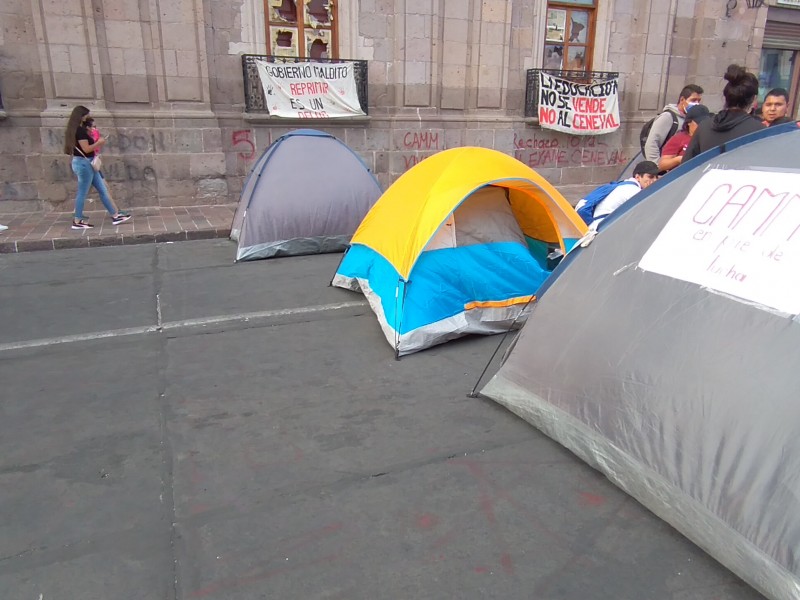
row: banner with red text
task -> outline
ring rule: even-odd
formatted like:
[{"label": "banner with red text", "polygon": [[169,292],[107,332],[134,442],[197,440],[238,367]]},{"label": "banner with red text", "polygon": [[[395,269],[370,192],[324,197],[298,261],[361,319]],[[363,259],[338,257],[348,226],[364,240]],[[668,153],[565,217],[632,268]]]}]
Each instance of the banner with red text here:
[{"label": "banner with red text", "polygon": [[800,173],[790,173],[712,169],[703,175],[665,226],[638,264],[641,269],[690,282],[790,314],[800,314],[800,191]]},{"label": "banner with red text", "polygon": [[578,83],[539,71],[538,119],[541,127],[575,135],[599,135],[613,132],[619,129],[618,78],[588,84]]},{"label": "banner with red text", "polygon": [[358,97],[353,63],[325,63],[313,62],[291,63],[274,63],[258,60],[256,64],[264,91],[268,110],[271,116],[291,118],[326,118],[349,117],[365,114],[360,105]]}]

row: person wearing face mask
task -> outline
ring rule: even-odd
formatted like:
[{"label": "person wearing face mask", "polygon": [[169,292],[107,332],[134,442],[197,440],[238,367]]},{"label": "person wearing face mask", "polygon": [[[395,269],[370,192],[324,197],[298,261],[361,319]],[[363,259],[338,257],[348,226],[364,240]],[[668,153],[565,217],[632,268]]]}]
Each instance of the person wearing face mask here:
[{"label": "person wearing face mask", "polygon": [[723,78],[728,82],[722,92],[725,99],[725,108],[718,113],[711,119],[707,120],[699,125],[686,150],[683,160],[687,161],[705,151],[722,145],[729,141],[756,131],[764,129],[764,125],[756,118],[749,113],[758,94],[758,78],[740,65],[730,64]]},{"label": "person wearing face mask", "polygon": [[131,219],[131,215],[118,211],[109,195],[103,176],[91,165],[96,151],[100,150],[105,143],[105,139],[100,135],[96,141],[93,141],[86,126],[86,121],[90,119],[90,110],[84,106],[75,106],[66,125],[64,152],[72,157],[72,169],[76,176],[78,181],[75,203],[75,210],[72,223],[72,230],[86,230],[94,228],[83,214],[84,204],[90,187],[94,187],[98,192],[104,206],[111,216],[112,225],[119,225]]},{"label": "person wearing face mask", "polygon": [[653,122],[642,148],[645,159],[658,164],[661,156],[662,149],[668,140],[683,127],[686,111],[688,107],[698,104],[702,101],[703,88],[695,84],[688,84],[681,90],[677,104],[668,104]]},{"label": "person wearing face mask", "polygon": [[786,89],[782,88],[774,88],[767,93],[762,106],[762,123],[768,127],[793,121],[787,116],[788,104],[788,93]]}]

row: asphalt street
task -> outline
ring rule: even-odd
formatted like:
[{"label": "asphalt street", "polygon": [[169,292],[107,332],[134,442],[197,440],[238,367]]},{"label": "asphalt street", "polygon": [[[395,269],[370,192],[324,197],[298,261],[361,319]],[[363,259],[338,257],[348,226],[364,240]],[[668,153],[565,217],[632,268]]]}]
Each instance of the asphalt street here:
[{"label": "asphalt street", "polygon": [[562,447],[493,402],[467,396],[501,340],[499,336],[462,339],[396,361],[362,295],[328,287],[341,255],[322,255],[233,264],[234,245],[226,240],[199,241],[0,255],[0,600],[320,599],[753,600],[761,596]]}]

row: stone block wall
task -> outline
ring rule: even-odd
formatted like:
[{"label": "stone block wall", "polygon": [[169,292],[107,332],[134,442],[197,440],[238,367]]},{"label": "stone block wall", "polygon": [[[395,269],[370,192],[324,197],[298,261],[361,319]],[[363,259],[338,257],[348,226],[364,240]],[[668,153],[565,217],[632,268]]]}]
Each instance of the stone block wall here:
[{"label": "stone block wall", "polygon": [[90,107],[102,132],[112,136],[104,152],[105,173],[114,196],[124,207],[235,203],[251,164],[274,139],[293,128],[311,126],[335,134],[360,155],[385,187],[425,157],[447,148],[475,144],[511,154],[540,172],[574,202],[592,185],[613,179],[638,150],[638,129],[666,102],[673,102],[684,83],[695,82],[707,88],[707,104],[720,108],[721,75],[729,62],[741,62],[756,69],[766,10],[739,10],[725,19],[725,3],[708,0],[599,0],[594,69],[620,71],[622,126],[615,134],[580,138],[542,129],[524,116],[526,70],[541,66],[545,0],[367,0],[339,5],[340,57],[369,61],[369,118],[318,122],[288,121],[244,113],[241,53],[264,53],[263,0],[171,0],[135,2],[124,0],[62,0],[58,2],[5,1],[0,8],[0,86],[5,110],[0,116],[0,211],[70,210],[75,186],[69,158],[62,153],[63,131],[70,109],[78,103]]}]

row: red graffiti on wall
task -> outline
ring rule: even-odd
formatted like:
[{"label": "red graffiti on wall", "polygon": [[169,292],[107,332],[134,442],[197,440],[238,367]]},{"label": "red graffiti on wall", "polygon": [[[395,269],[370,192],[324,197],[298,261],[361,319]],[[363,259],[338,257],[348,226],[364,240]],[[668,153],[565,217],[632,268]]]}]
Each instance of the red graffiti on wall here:
[{"label": "red graffiti on wall", "polygon": [[400,153],[404,162],[404,171],[409,170],[426,158],[444,149],[443,136],[443,132],[428,130],[409,130],[401,133],[402,138],[396,138],[400,151],[407,151]]},{"label": "red graffiti on wall", "polygon": [[439,133],[432,131],[407,131],[403,137],[403,148],[411,150],[439,150]]},{"label": "red graffiti on wall", "polygon": [[562,139],[555,137],[541,137],[535,135],[531,137],[522,137],[514,133],[514,157],[531,167],[573,167],[596,166],[614,166],[627,164],[628,159],[622,149],[610,147],[607,143],[595,137],[585,137],[573,136]]},{"label": "red graffiti on wall", "polygon": [[243,149],[238,152],[237,156],[245,160],[251,160],[255,154],[255,145],[251,138],[252,134],[252,130],[238,130],[232,132],[231,139],[231,143],[234,147],[239,146]]},{"label": "red graffiti on wall", "polygon": [[433,154],[424,154],[416,153],[414,154],[403,155],[404,162],[406,171],[418,164],[423,160]]}]

